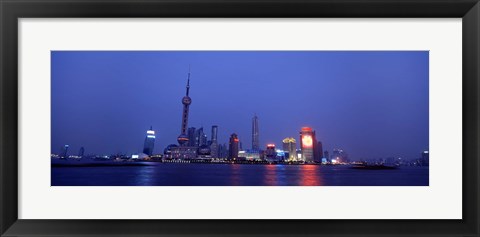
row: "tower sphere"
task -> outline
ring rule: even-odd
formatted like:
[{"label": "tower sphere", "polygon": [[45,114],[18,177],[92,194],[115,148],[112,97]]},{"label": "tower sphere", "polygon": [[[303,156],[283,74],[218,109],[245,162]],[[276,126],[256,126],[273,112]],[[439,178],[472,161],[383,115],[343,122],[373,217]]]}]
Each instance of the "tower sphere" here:
[{"label": "tower sphere", "polygon": [[178,136],[177,140],[180,145],[182,145],[186,144],[189,140],[188,136],[184,134],[182,134]]},{"label": "tower sphere", "polygon": [[191,103],[191,98],[188,96],[184,96],[182,99],[182,103],[185,105],[190,105]]}]

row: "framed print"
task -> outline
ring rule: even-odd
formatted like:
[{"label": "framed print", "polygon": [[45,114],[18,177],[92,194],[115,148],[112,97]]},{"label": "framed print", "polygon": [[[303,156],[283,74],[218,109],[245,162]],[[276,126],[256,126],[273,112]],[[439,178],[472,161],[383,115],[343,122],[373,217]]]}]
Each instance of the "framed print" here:
[{"label": "framed print", "polygon": [[479,1],[325,1],[319,0],[303,2],[286,1],[248,2],[224,1],[49,1],[2,1],[2,21],[1,206],[1,236],[56,235],[250,235],[254,236],[273,235],[355,236],[362,235],[419,236],[423,235],[478,236],[478,111]]}]

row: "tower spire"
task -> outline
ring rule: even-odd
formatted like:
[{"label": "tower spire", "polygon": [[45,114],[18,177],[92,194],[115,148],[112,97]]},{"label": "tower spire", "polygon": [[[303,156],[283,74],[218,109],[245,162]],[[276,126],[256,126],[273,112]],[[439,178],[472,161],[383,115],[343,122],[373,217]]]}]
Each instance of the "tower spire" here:
[{"label": "tower spire", "polygon": [[186,91],[186,96],[189,96],[189,92],[190,84],[189,86],[190,78],[190,73],[191,67],[189,64],[189,69],[187,82]]},{"label": "tower spire", "polygon": [[190,84],[189,86],[190,78],[190,67],[189,65],[189,70],[187,83],[186,90],[186,94],[182,99],[183,108],[182,119],[181,133],[177,139],[178,143],[179,141],[180,146],[185,146],[189,140],[188,136],[186,134],[188,123],[189,106],[191,103],[191,97],[190,99],[189,94]]}]

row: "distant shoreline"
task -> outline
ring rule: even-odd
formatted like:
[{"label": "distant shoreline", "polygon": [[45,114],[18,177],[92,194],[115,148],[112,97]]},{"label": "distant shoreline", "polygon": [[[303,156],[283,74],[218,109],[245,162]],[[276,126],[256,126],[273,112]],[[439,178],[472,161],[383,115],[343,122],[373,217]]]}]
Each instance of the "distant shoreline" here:
[{"label": "distant shoreline", "polygon": [[87,160],[87,161],[79,159],[78,160],[72,159],[65,160],[61,159],[52,159],[51,163],[51,167],[94,167],[117,166],[151,166],[159,163],[170,164],[220,164],[229,165],[233,164],[250,165],[321,165],[325,166],[350,165],[352,164],[335,164],[337,165],[329,164],[311,163],[289,162],[279,162],[257,161],[224,161],[220,162],[216,161],[198,160],[152,160],[132,161],[98,160]]}]

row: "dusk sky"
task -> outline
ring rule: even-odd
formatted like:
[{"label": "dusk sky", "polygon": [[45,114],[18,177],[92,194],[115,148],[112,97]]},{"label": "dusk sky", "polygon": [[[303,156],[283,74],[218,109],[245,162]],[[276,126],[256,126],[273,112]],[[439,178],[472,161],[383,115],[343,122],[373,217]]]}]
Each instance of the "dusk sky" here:
[{"label": "dusk sky", "polygon": [[168,144],[176,144],[181,126],[182,105],[181,100],[184,95],[189,65],[191,69],[190,95],[192,99],[188,127],[203,127],[210,139],[211,125],[219,125],[219,143],[228,143],[229,134],[237,133],[244,149],[251,149],[251,121],[254,114],[259,117],[260,143],[263,148],[268,143],[275,143],[279,148],[284,137],[295,137],[299,149],[299,132],[302,126],[309,126],[316,130],[317,138],[330,153],[335,148],[344,149],[352,160],[390,157],[419,158],[422,150],[428,150],[429,139],[429,113],[428,100],[429,56],[428,51],[52,51],[51,56],[52,81],[51,88],[52,139],[51,144],[52,153],[58,153],[65,144],[70,144],[69,154],[76,155],[81,147],[85,147],[85,154],[138,153],[142,151],[146,132],[152,125],[156,133],[154,153],[161,153]]}]

